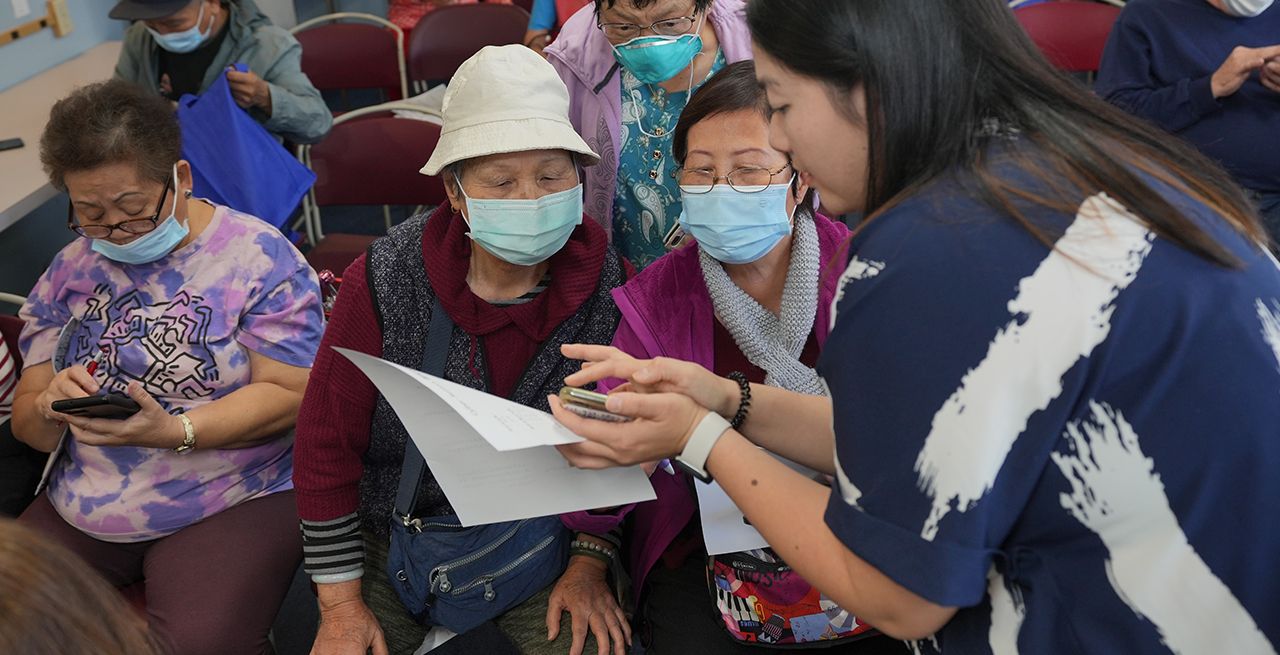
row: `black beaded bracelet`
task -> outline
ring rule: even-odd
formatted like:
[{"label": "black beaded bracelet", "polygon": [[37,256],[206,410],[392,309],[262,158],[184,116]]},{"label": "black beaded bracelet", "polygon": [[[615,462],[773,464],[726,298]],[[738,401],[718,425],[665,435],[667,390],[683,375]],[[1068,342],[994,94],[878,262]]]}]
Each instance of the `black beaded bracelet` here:
[{"label": "black beaded bracelet", "polygon": [[732,428],[736,430],[740,428],[747,418],[751,403],[751,396],[750,383],[744,373],[737,371],[728,373],[728,377],[738,383],[740,390],[740,400],[738,408],[730,423]]}]

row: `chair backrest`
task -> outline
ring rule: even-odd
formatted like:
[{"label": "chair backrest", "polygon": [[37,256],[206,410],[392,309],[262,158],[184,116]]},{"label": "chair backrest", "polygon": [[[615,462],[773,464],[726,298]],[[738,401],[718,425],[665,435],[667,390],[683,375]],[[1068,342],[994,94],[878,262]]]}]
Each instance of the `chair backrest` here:
[{"label": "chair backrest", "polygon": [[1060,0],[1016,8],[1014,14],[1032,39],[1053,65],[1063,71],[1078,73],[1092,73],[1098,71],[1104,48],[1121,9],[1110,4],[1075,0]]},{"label": "chair backrest", "polygon": [[[0,335],[14,360],[14,369],[21,372],[23,362],[19,348],[19,338],[24,322],[16,316],[0,314]],[[25,298],[10,293],[0,293],[0,302],[21,306],[25,302]]]},{"label": "chair backrest", "polygon": [[530,19],[529,13],[516,5],[484,4],[444,6],[425,15],[409,36],[408,76],[416,83],[448,81],[461,64],[484,47],[491,45],[521,44]]},{"label": "chair backrest", "polygon": [[408,93],[403,30],[385,19],[369,14],[345,12],[316,17],[295,27],[291,32],[302,46],[301,68],[316,88],[322,91],[368,88],[388,89],[396,99],[408,97]]},{"label": "chair backrest", "polygon": [[399,109],[429,113],[420,107],[403,103],[386,103],[349,112],[337,117],[330,132],[322,142],[302,149],[303,161],[318,175],[311,196],[316,207],[339,205],[438,205],[446,201],[443,185],[438,177],[425,177],[418,172],[435,148],[440,136],[440,126],[431,122],[393,116],[390,112]]}]

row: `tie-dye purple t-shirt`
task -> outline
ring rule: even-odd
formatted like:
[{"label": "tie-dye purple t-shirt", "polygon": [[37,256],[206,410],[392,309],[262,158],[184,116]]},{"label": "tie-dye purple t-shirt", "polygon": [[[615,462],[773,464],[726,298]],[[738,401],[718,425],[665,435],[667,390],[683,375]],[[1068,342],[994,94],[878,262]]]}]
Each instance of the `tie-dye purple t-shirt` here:
[{"label": "tie-dye purple t-shirt", "polygon": [[[138,380],[169,412],[185,412],[214,401],[250,383],[249,350],[298,368],[311,366],[324,326],[317,278],[299,252],[275,228],[254,217],[218,206],[209,225],[193,242],[153,263],[126,266],[95,253],[88,239],[78,239],[63,249],[40,279],[20,314],[26,323],[20,342],[26,366],[52,361],[65,348],[55,368],[86,363],[100,350],[105,358],[95,377],[106,390],[123,394],[129,381]],[[51,474],[49,498],[63,518],[91,536],[111,542],[134,542],[162,537],[244,501],[292,488],[292,442],[284,437],[255,447],[232,450],[198,449],[181,455],[167,449],[89,446],[66,439],[66,452]]]}]

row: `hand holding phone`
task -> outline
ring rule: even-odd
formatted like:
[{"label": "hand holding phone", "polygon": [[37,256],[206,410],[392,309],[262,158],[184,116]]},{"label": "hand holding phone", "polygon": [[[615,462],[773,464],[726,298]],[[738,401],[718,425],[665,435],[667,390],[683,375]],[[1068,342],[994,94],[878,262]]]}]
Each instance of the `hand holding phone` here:
[{"label": "hand holding phone", "polygon": [[569,411],[585,418],[617,423],[630,422],[633,418],[610,412],[606,410],[607,395],[574,387],[564,386],[559,393],[559,398],[564,408]]}]

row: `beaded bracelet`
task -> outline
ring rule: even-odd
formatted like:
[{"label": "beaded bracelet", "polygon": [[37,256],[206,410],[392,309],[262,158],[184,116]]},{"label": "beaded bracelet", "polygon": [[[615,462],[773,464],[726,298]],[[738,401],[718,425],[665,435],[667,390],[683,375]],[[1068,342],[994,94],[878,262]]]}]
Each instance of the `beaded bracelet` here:
[{"label": "beaded bracelet", "polygon": [[570,543],[570,553],[574,555],[586,555],[603,561],[607,564],[611,564],[617,551],[611,550],[593,542],[575,540]]},{"label": "beaded bracelet", "polygon": [[732,428],[736,430],[740,428],[747,418],[751,404],[751,396],[750,383],[744,373],[737,371],[728,373],[728,377],[738,383],[740,390],[740,402],[736,413],[730,423]]}]

